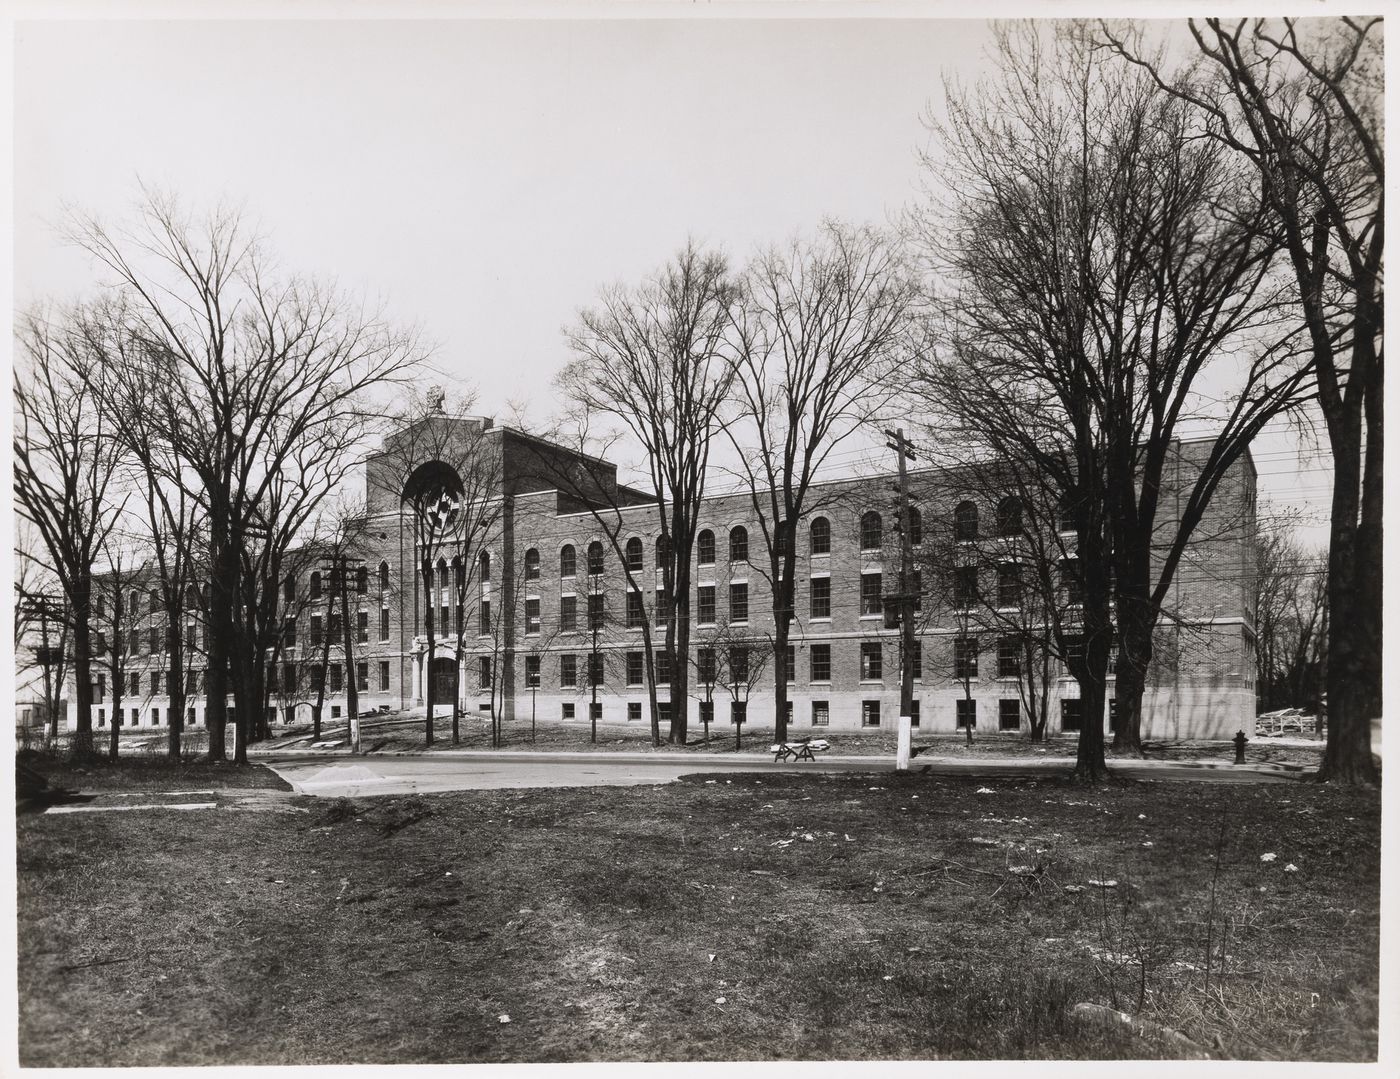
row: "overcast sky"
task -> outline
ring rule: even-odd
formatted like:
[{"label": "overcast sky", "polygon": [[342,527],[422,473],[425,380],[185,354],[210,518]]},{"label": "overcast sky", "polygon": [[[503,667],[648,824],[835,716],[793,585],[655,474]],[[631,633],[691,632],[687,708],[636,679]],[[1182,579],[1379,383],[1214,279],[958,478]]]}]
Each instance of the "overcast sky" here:
[{"label": "overcast sky", "polygon": [[[549,382],[566,358],[561,328],[609,282],[635,282],[691,236],[742,260],[757,244],[811,229],[825,215],[883,224],[919,194],[918,150],[929,138],[920,117],[941,102],[943,74],[976,78],[989,34],[983,22],[939,20],[612,20],[434,21],[26,22],[15,26],[14,216],[16,302],[78,298],[94,287],[94,269],[54,234],[66,204],[121,221],[138,195],[137,179],[176,193],[196,211],[224,199],[244,205],[285,267],[338,279],[341,285],[384,301],[393,319],[418,324],[435,345],[436,380],[476,386],[483,414],[503,414],[510,400],[528,401],[537,417],[552,411]],[[1274,438],[1257,450],[1264,491],[1319,512],[1327,507],[1326,461],[1306,461],[1300,474],[1287,439]]]}]

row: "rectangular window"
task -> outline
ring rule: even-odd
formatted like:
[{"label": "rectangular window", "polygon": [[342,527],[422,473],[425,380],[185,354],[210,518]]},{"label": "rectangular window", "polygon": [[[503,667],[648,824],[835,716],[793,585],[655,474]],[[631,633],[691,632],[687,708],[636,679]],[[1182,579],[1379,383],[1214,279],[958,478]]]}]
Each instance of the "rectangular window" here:
[{"label": "rectangular window", "polygon": [[359,662],[356,666],[356,680],[357,690],[364,692],[369,691],[369,666],[367,662]]},{"label": "rectangular window", "polygon": [[815,577],[810,579],[810,618],[815,619],[829,619],[831,615],[831,580],[829,576]]},{"label": "rectangular window", "polygon": [[655,591],[655,610],[656,626],[661,627],[666,625],[671,615],[671,606],[668,594],[664,588],[658,587]]},{"label": "rectangular window", "polygon": [[882,615],[882,575],[878,573],[863,573],[861,577],[860,594],[860,612],[862,617]]},{"label": "rectangular window", "polygon": [[1072,699],[1066,698],[1061,700],[1061,730],[1068,732],[1081,730],[1083,718],[1082,703],[1081,699]]},{"label": "rectangular window", "polygon": [[962,566],[954,568],[954,606],[959,609],[969,609],[976,604],[979,591],[978,572],[976,566]]},{"label": "rectangular window", "polygon": [[831,682],[831,644],[812,644],[810,655],[810,681],[815,682]]},{"label": "rectangular window", "polygon": [[478,685],[480,689],[490,689],[492,682],[492,668],[491,657],[487,656],[483,656],[478,658]]},{"label": "rectangular window", "polygon": [[591,685],[596,687],[604,684],[604,656],[600,653],[590,653],[589,658],[589,673]]},{"label": "rectangular window", "polygon": [[1067,665],[1076,663],[1083,660],[1085,655],[1085,648],[1083,635],[1067,635],[1064,639],[1064,659]]},{"label": "rectangular window", "polygon": [[1014,730],[1020,728],[1021,703],[1019,699],[1000,699],[999,704],[999,713],[998,717],[1000,730]]},{"label": "rectangular window", "polygon": [[575,704],[571,702],[565,702],[561,704],[561,718],[564,720],[571,720],[575,719]]},{"label": "rectangular window", "polygon": [[570,654],[560,655],[560,687],[577,687],[577,656]]},{"label": "rectangular window", "polygon": [[998,642],[998,677],[1018,677],[1021,672],[1021,659],[1019,642],[1014,638],[1001,638]]},{"label": "rectangular window", "polygon": [[188,649],[192,650],[197,647],[197,624],[192,621],[186,625],[185,643]]},{"label": "rectangular window", "polygon": [[130,711],[130,720],[131,726],[135,727],[139,726],[139,710],[133,707]]},{"label": "rectangular window", "polygon": [[829,725],[829,702],[824,700],[815,700],[811,702],[811,722],[812,726],[820,726],[824,727]]},{"label": "rectangular window", "polygon": [[360,644],[369,642],[369,612],[366,610],[362,610],[357,613],[357,640]]},{"label": "rectangular window", "polygon": [[714,721],[714,701],[701,701],[699,704],[699,716],[702,723],[707,726]]},{"label": "rectangular window", "polygon": [[749,617],[748,604],[748,583],[735,582],[730,584],[730,622],[747,622]]},{"label": "rectangular window", "polygon": [[1021,566],[1016,563],[1003,563],[998,568],[998,606],[1004,608],[1019,607],[1021,600],[1021,587],[1022,581]]},{"label": "rectangular window", "polygon": [[881,642],[862,642],[860,657],[860,677],[862,681],[883,680],[882,647]]},{"label": "rectangular window", "polygon": [[644,680],[644,655],[640,652],[627,652],[626,657],[626,676],[628,685],[641,685]]},{"label": "rectangular window", "polygon": [[590,702],[590,716],[592,721],[597,722],[603,720],[603,706],[602,702]]},{"label": "rectangular window", "polygon": [[538,634],[541,630],[540,600],[536,598],[528,598],[525,605],[526,621],[526,626],[525,630],[527,634]]},{"label": "rectangular window", "polygon": [[158,670],[153,672],[151,676],[152,682],[152,695],[160,695],[162,691],[161,687],[162,681],[162,672]]},{"label": "rectangular window", "polygon": [[627,720],[630,722],[640,722],[642,715],[642,706],[640,702],[627,702]]},{"label": "rectangular window", "polygon": [[955,724],[957,729],[964,729],[970,727],[975,728],[977,724],[977,700],[961,698],[956,701],[956,719]]},{"label": "rectangular window", "polygon": [[593,593],[588,596],[588,628],[591,630],[603,628],[605,618],[604,595],[600,593]]},{"label": "rectangular window", "polygon": [[729,680],[733,685],[746,685],[749,674],[749,650],[747,646],[731,646],[728,650]]},{"label": "rectangular window", "polygon": [[152,708],[150,713],[151,717],[151,724],[154,726],[160,726],[160,712],[158,708]]},{"label": "rectangular window", "polygon": [[481,635],[488,635],[491,630],[491,600],[481,600],[479,607],[479,626],[478,633]]},{"label": "rectangular window", "polygon": [[189,669],[186,673],[186,694],[193,694],[197,692],[198,676],[198,672],[193,669]]},{"label": "rectangular window", "polygon": [[311,626],[310,631],[312,648],[316,648],[322,646],[323,628],[323,621],[321,616],[314,614],[311,618]]},{"label": "rectangular window", "polygon": [[1079,560],[1075,558],[1065,558],[1060,561],[1060,570],[1061,582],[1065,597],[1065,602],[1070,605],[1076,605],[1082,603],[1082,597],[1083,593],[1079,567]]},{"label": "rectangular window", "polygon": [[954,639],[954,677],[959,680],[974,679],[978,678],[978,637],[959,637]]},{"label": "rectangular window", "polygon": [[716,621],[716,590],[714,585],[701,585],[697,590],[698,622],[703,625],[713,625]]},{"label": "rectangular window", "polygon": [[537,655],[526,656],[525,672],[526,682],[526,688],[538,688],[541,683],[541,657]]},{"label": "rectangular window", "polygon": [[342,665],[339,663],[331,663],[329,670],[329,691],[333,693],[341,692],[343,683],[343,678]]},{"label": "rectangular window", "polygon": [[290,695],[295,692],[297,685],[297,672],[296,665],[292,663],[287,663],[283,665],[282,678],[282,685],[284,692]]},{"label": "rectangular window", "polygon": [[141,676],[139,672],[131,672],[129,678],[129,692],[131,696],[139,696],[141,692],[140,686],[141,684]]},{"label": "rectangular window", "polygon": [[449,637],[452,632],[452,626],[450,618],[451,612],[449,605],[444,604],[439,607],[439,619],[440,633],[443,638]]},{"label": "rectangular window", "polygon": [[794,645],[788,644],[785,649],[785,668],[784,673],[786,683],[791,684],[795,683],[795,663],[796,649]]},{"label": "rectangular window", "polygon": [[148,633],[149,639],[149,652],[154,655],[162,651],[162,634],[160,626],[152,625],[149,629]]},{"label": "rectangular window", "polygon": [[714,649],[709,647],[702,647],[697,650],[697,672],[699,682],[703,685],[713,684],[716,680],[716,654]]},{"label": "rectangular window", "polygon": [[283,620],[282,629],[282,640],[284,648],[292,648],[296,646],[297,640],[297,618],[287,618]]},{"label": "rectangular window", "polygon": [[731,701],[731,724],[742,724],[746,722],[747,716],[747,701]]},{"label": "rectangular window", "polygon": [[574,632],[577,628],[577,596],[570,595],[561,597],[560,604],[560,629],[564,632]]},{"label": "rectangular window", "polygon": [[921,713],[920,701],[916,699],[911,702],[911,708],[910,712],[911,720],[911,727],[916,728],[920,727]]},{"label": "rectangular window", "polygon": [[390,665],[389,661],[379,661],[379,690],[384,693],[390,689]]},{"label": "rectangular window", "polygon": [[341,641],[342,637],[342,618],[340,613],[336,612],[329,615],[328,627],[327,631],[333,646]]},{"label": "rectangular window", "polygon": [[390,639],[390,610],[387,608],[381,608],[379,616],[379,638],[380,642],[388,642]]},{"label": "rectangular window", "polygon": [[94,703],[100,703],[105,700],[106,690],[106,679],[105,674],[99,673],[94,691]]},{"label": "rectangular window", "polygon": [[627,591],[626,598],[625,625],[629,629],[642,627],[645,620],[645,613],[641,593],[637,591]]},{"label": "rectangular window", "polygon": [[862,705],[862,727],[880,727],[881,713],[881,702],[877,700],[863,700]]},{"label": "rectangular window", "polygon": [[267,668],[266,679],[266,687],[270,693],[275,694],[280,693],[279,676],[279,671],[275,664],[269,664]]}]

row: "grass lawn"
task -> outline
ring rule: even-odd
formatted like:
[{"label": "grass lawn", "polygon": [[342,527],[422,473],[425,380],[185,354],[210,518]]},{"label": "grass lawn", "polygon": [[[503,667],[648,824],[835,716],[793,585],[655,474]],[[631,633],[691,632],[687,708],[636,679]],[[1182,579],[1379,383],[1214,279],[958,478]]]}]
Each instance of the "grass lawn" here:
[{"label": "grass lawn", "polygon": [[291,785],[265,767],[236,767],[227,763],[214,763],[191,756],[174,762],[164,755],[135,755],[120,758],[115,764],[103,758],[79,765],[71,764],[60,755],[37,752],[20,752],[18,759],[27,767],[44,776],[52,787],[63,787],[87,792],[176,790],[192,788],[257,789],[291,790]]},{"label": "grass lawn", "polygon": [[1175,1028],[1219,1056],[1277,1059],[1373,1060],[1377,1038],[1379,798],[1301,784],[1119,783],[1093,791],[1048,779],[982,781],[918,775],[743,775],[650,787],[481,792],[333,802],[296,799],[309,813],[150,812],[23,817],[18,824],[20,1062],[32,1066],[730,1059],[1153,1057],[1180,1053],[1166,1043],[1072,1021],[1066,1013],[1078,1001],[1113,1005]]}]

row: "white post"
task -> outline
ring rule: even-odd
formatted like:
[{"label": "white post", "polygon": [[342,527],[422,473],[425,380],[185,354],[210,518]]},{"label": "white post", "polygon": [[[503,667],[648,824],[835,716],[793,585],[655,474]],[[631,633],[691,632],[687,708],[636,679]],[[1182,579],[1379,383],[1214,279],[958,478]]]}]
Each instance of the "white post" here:
[{"label": "white post", "polygon": [[352,752],[358,754],[360,751],[361,740],[360,727],[360,720],[358,716],[350,716],[349,726]]},{"label": "white post", "polygon": [[911,756],[912,718],[907,715],[901,715],[899,719],[897,753],[896,768],[901,771],[908,770]]}]

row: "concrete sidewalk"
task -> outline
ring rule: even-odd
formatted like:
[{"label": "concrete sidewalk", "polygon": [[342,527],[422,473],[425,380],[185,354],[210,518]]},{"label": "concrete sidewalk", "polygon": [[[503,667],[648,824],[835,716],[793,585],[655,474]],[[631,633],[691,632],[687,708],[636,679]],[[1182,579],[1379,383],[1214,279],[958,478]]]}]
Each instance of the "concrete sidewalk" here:
[{"label": "concrete sidewalk", "polygon": [[[249,748],[249,758],[317,759],[350,757],[355,759],[406,758],[493,762],[640,765],[646,763],[690,766],[696,772],[734,767],[749,769],[765,764],[777,771],[894,771],[894,755],[824,755],[811,762],[774,762],[771,752],[747,751],[720,754],[677,751],[639,751],[471,750],[449,749],[425,751],[403,750],[355,754],[345,748],[267,749]],[[911,760],[911,773],[929,766],[944,773],[1041,774],[1072,770],[1075,757],[955,757],[920,754]],[[1112,757],[1107,761],[1110,771],[1161,773],[1200,772],[1297,776],[1307,771],[1307,765],[1283,763],[1257,763],[1241,765],[1216,760],[1139,760]]]}]

